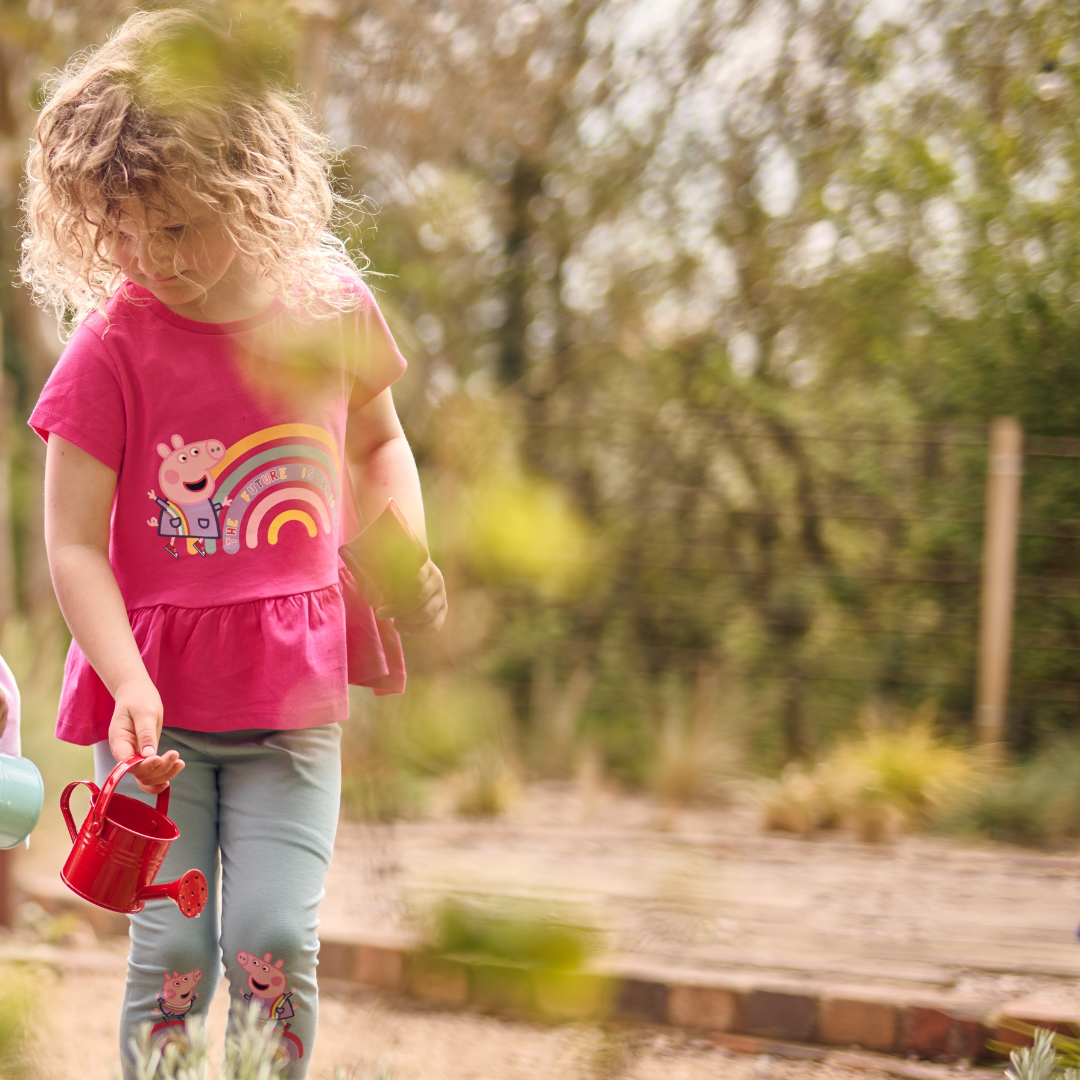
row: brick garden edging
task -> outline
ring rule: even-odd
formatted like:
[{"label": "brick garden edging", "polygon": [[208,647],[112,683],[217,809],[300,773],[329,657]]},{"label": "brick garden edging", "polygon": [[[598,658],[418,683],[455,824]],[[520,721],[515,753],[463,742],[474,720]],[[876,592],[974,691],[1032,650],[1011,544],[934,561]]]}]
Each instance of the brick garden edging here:
[{"label": "brick garden edging", "polygon": [[[1080,1026],[1080,1009],[1075,1002],[1043,993],[992,1004],[985,999],[960,999],[945,992],[781,979],[770,973],[689,970],[651,965],[629,958],[610,962],[584,974],[565,977],[579,982],[581,1010],[564,1018],[595,1017],[669,1025],[695,1032],[733,1051],[834,1061],[855,1068],[886,1068],[897,1076],[936,1077],[931,1065],[877,1058],[875,1054],[908,1056],[938,1062],[986,1059],[989,1040],[1020,1046],[1026,1040],[1000,1024],[1010,1019],[1072,1035]],[[524,1001],[526,969],[484,960],[437,956],[398,942],[347,941],[330,938],[320,941],[319,976],[410,996],[443,1006],[473,1008],[484,1013],[536,1013],[535,1002]],[[29,896],[52,914],[76,909],[98,935],[127,934],[127,918],[92,906],[69,893],[28,890]],[[843,1047],[872,1052],[863,1054],[824,1049]]]},{"label": "brick garden edging", "polygon": [[[941,1062],[986,1059],[991,1039],[1019,1045],[1023,1038],[999,1025],[1003,1018],[1021,1019],[1035,1026],[1071,1033],[1080,1025],[1080,1007],[1043,994],[989,1006],[985,999],[959,1000],[947,994],[877,986],[842,986],[785,981],[743,973],[667,970],[628,963],[597,968],[591,977],[604,981],[607,989],[604,1017],[664,1024],[700,1032],[733,1049],[769,1053],[768,1046],[798,1044],[859,1049]],[[449,1006],[472,1007],[485,1012],[521,1012],[513,1000],[492,998],[491,962],[431,955],[397,945],[326,940],[321,945],[319,974]],[[812,1047],[800,1048],[812,1057]]]}]

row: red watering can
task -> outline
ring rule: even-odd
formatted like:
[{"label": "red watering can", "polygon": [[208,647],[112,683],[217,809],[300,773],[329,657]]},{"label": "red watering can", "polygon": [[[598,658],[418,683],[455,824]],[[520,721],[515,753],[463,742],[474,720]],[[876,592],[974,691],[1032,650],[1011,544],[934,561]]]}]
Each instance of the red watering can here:
[{"label": "red watering can", "polygon": [[[188,919],[200,915],[207,902],[207,881],[203,873],[195,868],[169,884],[152,884],[172,841],[178,838],[180,832],[168,817],[169,787],[158,794],[155,809],[137,799],[114,792],[124,774],[143,759],[137,754],[116,765],[100,789],[90,781],[71,782],[61,794],[61,808],[74,845],[62,871],[62,880],[73,892],[101,907],[126,914],[141,912],[146,901],[169,897]],[[79,830],[75,828],[69,805],[72,791],[84,782],[92,792],[91,807]]]}]

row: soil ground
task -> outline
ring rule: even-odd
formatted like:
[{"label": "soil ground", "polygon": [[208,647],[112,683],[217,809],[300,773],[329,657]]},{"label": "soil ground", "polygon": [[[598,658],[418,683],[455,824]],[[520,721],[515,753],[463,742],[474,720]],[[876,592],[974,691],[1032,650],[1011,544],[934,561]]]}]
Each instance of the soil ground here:
[{"label": "soil ground", "polygon": [[[765,1056],[741,1057],[676,1032],[603,1028],[587,1025],[544,1027],[467,1014],[435,1011],[370,993],[334,993],[322,994],[319,1039],[313,1054],[309,1080],[682,1080],[886,1080],[886,1074],[815,1063],[798,1063]],[[95,970],[68,969],[42,975],[45,1004],[35,1035],[33,1055],[40,1080],[117,1080],[114,1022],[123,993],[123,957],[119,950],[108,961],[96,958]],[[224,1028],[226,997],[223,985],[215,999],[208,1030],[215,1046]],[[971,1075],[962,1068],[947,1072],[959,1080]]]},{"label": "soil ground", "polygon": [[[610,952],[639,964],[657,963],[821,981],[898,985],[959,994],[990,1003],[1045,988],[1080,1000],[1080,946],[1073,935],[1080,910],[1080,849],[1048,854],[920,836],[872,847],[835,835],[808,840],[764,835],[751,808],[672,811],[638,799],[556,785],[538,785],[500,820],[470,821],[449,817],[379,826],[342,822],[323,912],[323,938],[345,940],[399,939],[421,932],[429,912],[448,894],[495,901],[528,899],[550,909],[560,908],[601,929]],[[531,1080],[753,1078],[820,1080],[881,1075],[826,1065],[736,1056],[678,1032],[576,1025],[551,1028],[431,1009],[397,999],[330,986],[325,992],[312,1080]],[[86,925],[35,924],[32,909],[6,949],[35,949],[43,938],[61,942],[46,968],[36,1039],[39,1076],[106,1080],[117,1075],[114,1025],[122,993],[124,942],[95,938]],[[54,889],[69,841],[57,822],[43,822],[17,870],[31,889]],[[211,1030],[222,1031],[226,997],[219,992]]]},{"label": "soil ground", "polygon": [[384,826],[342,824],[322,914],[326,937],[369,939],[421,932],[428,912],[448,895],[531,900],[565,910],[602,930],[611,953],[683,968],[766,971],[786,979],[894,985],[993,1001],[1044,990],[1080,997],[1080,946],[1075,933],[1080,913],[1080,847],[1049,853],[928,836],[906,836],[887,844],[860,844],[844,834],[827,833],[810,840],[762,832],[759,813],[751,806],[674,811],[640,799],[555,785],[537,785],[503,818],[489,822],[449,818]]}]

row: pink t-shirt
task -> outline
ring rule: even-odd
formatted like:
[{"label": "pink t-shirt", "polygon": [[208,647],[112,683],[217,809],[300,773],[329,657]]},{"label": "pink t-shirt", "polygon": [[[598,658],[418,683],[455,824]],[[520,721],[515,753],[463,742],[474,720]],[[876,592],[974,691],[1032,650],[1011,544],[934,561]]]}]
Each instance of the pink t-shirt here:
[{"label": "pink t-shirt", "polygon": [[[308,726],[343,719],[347,712],[343,619],[338,582],[338,550],[359,528],[342,450],[347,416],[396,381],[406,366],[369,291],[363,285],[363,306],[334,320],[300,323],[277,304],[242,322],[211,324],[183,318],[128,281],[100,313],[91,314],[77,329],[44,388],[29,422],[44,438],[54,432],[118,472],[108,554],[145,661],[164,699],[166,725],[206,730]],[[113,704],[74,643],[67,668],[57,734],[70,741],[91,742],[104,737]],[[379,624],[371,648],[393,635],[392,627]],[[372,657],[373,686],[387,665]]]}]

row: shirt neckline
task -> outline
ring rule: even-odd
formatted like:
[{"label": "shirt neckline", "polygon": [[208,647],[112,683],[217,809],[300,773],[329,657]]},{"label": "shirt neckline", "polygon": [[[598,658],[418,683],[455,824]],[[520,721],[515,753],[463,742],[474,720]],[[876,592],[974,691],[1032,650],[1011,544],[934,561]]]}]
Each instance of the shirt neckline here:
[{"label": "shirt neckline", "polygon": [[277,316],[284,306],[280,299],[276,298],[263,310],[248,318],[226,322],[207,322],[190,319],[171,310],[149,291],[128,279],[123,282],[120,292],[125,298],[137,300],[162,320],[180,329],[199,334],[224,335],[241,333],[263,325]]}]

